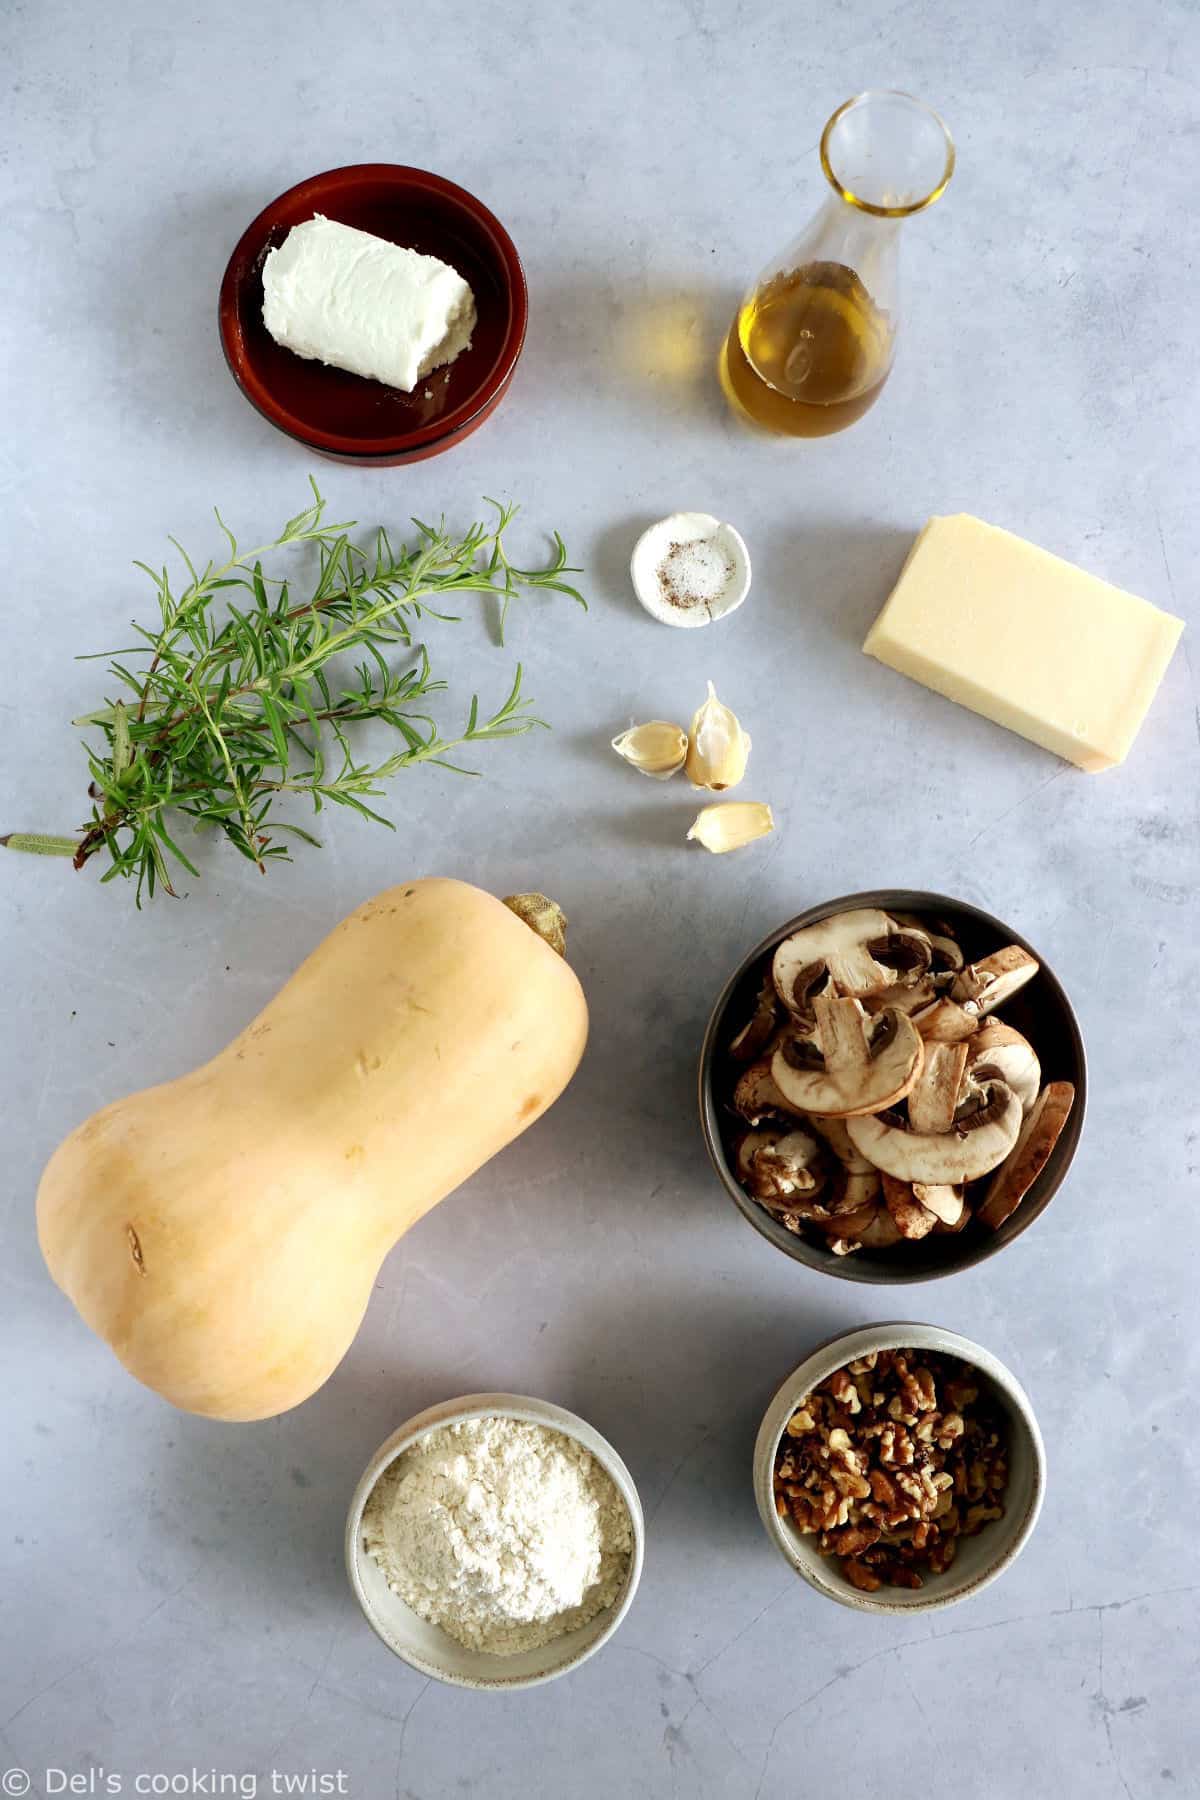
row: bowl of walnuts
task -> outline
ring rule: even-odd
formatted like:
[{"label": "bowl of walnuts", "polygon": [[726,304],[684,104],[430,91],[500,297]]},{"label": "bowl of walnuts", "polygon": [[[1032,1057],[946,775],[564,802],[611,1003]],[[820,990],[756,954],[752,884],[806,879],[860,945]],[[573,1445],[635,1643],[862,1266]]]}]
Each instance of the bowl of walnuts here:
[{"label": "bowl of walnuts", "polygon": [[1011,1565],[1035,1529],[1045,1486],[1045,1449],[1031,1403],[1017,1377],[990,1351],[957,1334],[928,1324],[898,1323],[863,1326],[820,1347],[786,1379],[771,1402],[758,1433],[753,1466],[756,1503],[767,1535],[790,1566],[824,1597],[857,1610],[895,1614],[946,1607],[980,1591]]}]

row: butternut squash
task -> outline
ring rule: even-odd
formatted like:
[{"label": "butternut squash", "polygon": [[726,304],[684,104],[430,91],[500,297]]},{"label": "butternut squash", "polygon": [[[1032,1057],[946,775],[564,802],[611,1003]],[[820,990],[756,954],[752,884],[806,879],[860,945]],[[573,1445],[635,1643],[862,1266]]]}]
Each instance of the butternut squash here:
[{"label": "butternut squash", "polygon": [[262,1420],[297,1405],[323,1385],[355,1337],[384,1255],[414,1223],[545,1111],[570,1081],[586,1045],[587,1009],[579,982],[561,956],[499,899],[455,880],[425,879],[393,888],[361,906],[323,941],[255,1020],[222,1053],[189,1075],[110,1104],[76,1129],[53,1154],[38,1188],[38,1237],[52,1277],[135,1377],[182,1409],[226,1420]]}]

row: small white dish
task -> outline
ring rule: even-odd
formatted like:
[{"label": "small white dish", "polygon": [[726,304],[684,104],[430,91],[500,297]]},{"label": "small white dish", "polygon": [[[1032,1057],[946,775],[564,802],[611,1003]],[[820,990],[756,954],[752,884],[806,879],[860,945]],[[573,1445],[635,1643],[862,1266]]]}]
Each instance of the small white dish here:
[{"label": "small white dish", "polygon": [[[753,1470],[755,1498],[766,1534],[792,1568],[823,1596],[861,1612],[899,1615],[944,1608],[981,1591],[1011,1565],[1031,1535],[1041,1509],[1046,1477],[1045,1447],[1027,1394],[1010,1370],[990,1352],[963,1336],[934,1326],[902,1322],[867,1326],[824,1343],[787,1378],[768,1407],[755,1443]],[[871,1594],[858,1590],[841,1575],[836,1560],[820,1553],[815,1537],[804,1535],[776,1512],[773,1484],[776,1453],[787,1423],[802,1399],[830,1375],[857,1356],[905,1347],[948,1354],[970,1363],[985,1378],[1006,1414],[1009,1428],[1009,1477],[1003,1517],[961,1542],[953,1564],[943,1575],[925,1575],[922,1589],[882,1588]]]},{"label": "small white dish", "polygon": [[697,628],[728,615],[743,603],[750,589],[751,569],[747,546],[736,529],[707,513],[683,512],[669,516],[648,528],[637,541],[631,559],[631,581],[640,604],[654,619],[677,628]]},{"label": "small white dish", "polygon": [[[357,1485],[348,1511],[344,1552],[350,1583],[369,1624],[391,1651],[420,1673],[446,1683],[481,1690],[513,1690],[537,1685],[577,1669],[613,1635],[629,1610],[639,1583],[644,1554],[644,1519],[638,1493],[628,1469],[611,1444],[587,1422],[567,1410],[540,1399],[503,1393],[482,1393],[449,1400],[417,1414],[392,1434],[372,1456]],[[424,1434],[436,1428],[475,1418],[499,1416],[548,1427],[580,1443],[609,1475],[625,1503],[631,1520],[632,1550],[627,1579],[615,1602],[588,1623],[540,1648],[505,1657],[462,1647],[438,1627],[424,1620],[388,1587],[384,1574],[363,1544],[362,1519],[366,1502],[385,1469]]]}]

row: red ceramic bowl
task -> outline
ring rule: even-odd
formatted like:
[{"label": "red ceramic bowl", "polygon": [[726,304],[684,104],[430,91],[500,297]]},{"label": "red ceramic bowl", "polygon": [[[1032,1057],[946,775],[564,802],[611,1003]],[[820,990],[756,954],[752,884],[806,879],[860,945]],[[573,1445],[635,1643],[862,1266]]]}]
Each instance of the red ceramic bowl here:
[{"label": "red ceramic bowl", "polygon": [[[387,466],[436,455],[469,435],[494,411],[508,388],[527,331],[528,299],[523,269],[513,241],[491,212],[464,189],[436,174],[395,164],[362,164],[332,170],[296,185],[271,203],[246,230],[233,253],[221,284],[219,314],[222,345],[230,371],[252,405],[278,429],[321,454],[338,460]],[[262,266],[268,252],[280,244],[291,228],[317,213],[448,262],[465,278],[474,292],[479,316],[472,343],[447,369],[435,370],[409,394],[297,355],[275,343],[262,323]]]}]

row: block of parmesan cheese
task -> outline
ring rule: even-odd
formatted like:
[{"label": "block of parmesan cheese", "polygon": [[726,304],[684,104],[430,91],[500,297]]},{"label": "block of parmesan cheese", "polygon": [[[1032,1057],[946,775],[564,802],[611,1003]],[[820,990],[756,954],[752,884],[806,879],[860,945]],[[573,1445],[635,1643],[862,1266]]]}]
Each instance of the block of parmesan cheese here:
[{"label": "block of parmesan cheese", "polygon": [[433,369],[450,362],[469,345],[476,320],[475,301],[469,284],[447,263],[318,215],[292,228],[283,243],[269,253],[263,265],[264,322],[273,339],[299,356],[314,359],[408,392]]},{"label": "block of parmesan cheese", "polygon": [[1123,762],[1157,691],[1184,626],[1182,621],[1005,531],[967,515],[932,518],[918,536],[895,587],[862,646],[868,655],[1093,773]]}]

